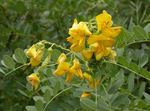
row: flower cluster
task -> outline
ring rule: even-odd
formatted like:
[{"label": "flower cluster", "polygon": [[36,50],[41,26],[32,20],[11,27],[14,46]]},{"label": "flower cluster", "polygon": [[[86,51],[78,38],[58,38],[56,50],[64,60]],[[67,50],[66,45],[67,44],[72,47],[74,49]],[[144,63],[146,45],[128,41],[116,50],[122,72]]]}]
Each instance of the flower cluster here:
[{"label": "flower cluster", "polygon": [[78,76],[80,79],[83,79],[83,76],[79,61],[79,60],[75,58],[73,61],[73,65],[72,66],[67,62],[66,61],[67,58],[65,54],[63,52],[59,57],[57,61],[58,65],[58,66],[54,73],[56,74],[54,75],[61,76],[65,74],[67,74],[66,82],[67,82],[71,81],[74,75]]},{"label": "flower cluster", "polygon": [[100,15],[96,16],[97,30],[96,34],[95,32],[91,33],[90,30],[89,30],[86,22],[79,22],[78,24],[77,20],[75,20],[73,26],[69,29],[69,33],[70,37],[66,38],[68,39],[66,40],[72,44],[70,48],[72,51],[76,52],[80,52],[86,60],[90,60],[94,54],[96,59],[96,60],[100,60],[103,57],[108,57],[113,60],[115,60],[114,59],[116,55],[115,51],[113,49],[114,44],[115,40],[115,39],[119,34],[121,30],[121,27],[112,27],[112,23],[113,24],[111,15],[110,15],[104,10],[102,14],[98,14]]},{"label": "flower cluster", "polygon": [[42,57],[43,53],[43,48],[45,47],[41,44],[35,44],[37,45],[32,45],[32,47],[31,47],[26,51],[26,55],[30,58],[30,62],[31,66],[36,67],[34,66],[38,66],[41,62]]},{"label": "flower cluster", "polygon": [[27,80],[30,84],[31,82],[31,84],[35,90],[37,89],[40,83],[40,79],[37,74],[33,73],[27,77]]},{"label": "flower cluster", "polygon": [[[98,85],[100,81],[98,80],[100,79],[96,79],[94,78],[89,74],[85,72],[83,74],[83,71],[81,69],[79,60],[75,58],[73,61],[73,64],[72,65],[66,61],[67,59],[66,55],[63,53],[58,57],[57,64],[58,62],[58,64],[57,68],[54,73],[56,74],[54,75],[61,76],[62,76],[66,74],[66,82],[70,82],[73,78],[74,74],[75,75],[81,79],[83,79],[87,81],[90,88],[95,89]],[[81,98],[90,96],[92,94],[89,92],[83,92],[83,95],[82,93]]]},{"label": "flower cluster", "polygon": [[[80,62],[77,58],[74,52],[78,52],[82,54],[82,55],[86,60],[90,60],[93,56],[94,55],[97,61],[104,57],[108,57],[109,59],[114,60],[116,55],[116,53],[113,49],[115,41],[115,39],[121,31],[121,27],[112,27],[113,24],[111,15],[110,15],[104,10],[102,14],[97,15],[95,20],[96,26],[96,32],[91,32],[92,28],[93,27],[88,28],[88,22],[78,22],[75,18],[73,25],[69,30],[69,35],[71,36],[67,38],[67,41],[71,43],[71,47],[70,48],[72,51],[69,50],[71,54],[75,56],[74,57],[73,59],[72,57],[70,61],[65,54],[66,53],[61,53],[57,60],[57,64],[56,62],[57,67],[54,73],[57,76],[66,76],[66,82],[70,82],[73,78],[75,76],[79,77],[81,79],[86,81],[91,89],[96,89],[98,85],[100,82],[100,80],[91,76],[91,74],[87,73],[86,68],[83,73]],[[39,69],[43,69],[43,67],[45,68],[49,63],[52,50],[52,46],[54,45],[58,46],[56,44],[45,41],[43,41],[33,45],[26,51],[26,55],[30,58],[30,60],[29,64],[34,67],[40,65],[42,57],[44,52],[45,44],[51,45],[48,56],[46,58],[39,68]],[[40,83],[40,79],[38,70],[37,68],[37,73],[33,73],[27,77],[27,81],[32,85],[34,89],[37,89]],[[80,97],[85,97],[90,96],[90,92],[83,92],[82,96]],[[57,47],[61,48],[60,46]]]}]

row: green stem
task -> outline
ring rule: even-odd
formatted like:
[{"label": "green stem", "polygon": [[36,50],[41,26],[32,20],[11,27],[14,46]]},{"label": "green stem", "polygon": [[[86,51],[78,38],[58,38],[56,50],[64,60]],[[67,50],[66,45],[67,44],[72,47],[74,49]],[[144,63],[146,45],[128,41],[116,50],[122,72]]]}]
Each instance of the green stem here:
[{"label": "green stem", "polygon": [[25,66],[30,65],[28,64],[24,64],[14,69],[7,73],[6,72],[6,76],[10,75],[10,74],[19,69]]},{"label": "green stem", "polygon": [[44,108],[43,111],[45,111],[49,104],[57,97],[64,92],[65,92],[70,89],[73,88],[71,87],[73,86],[69,87],[63,90],[57,94],[48,102],[47,103]]},{"label": "green stem", "polygon": [[96,86],[95,91],[95,95],[96,93],[95,97],[97,98],[95,98],[96,110],[97,111],[98,101],[97,88]]},{"label": "green stem", "polygon": [[142,43],[148,42],[149,44],[150,40],[139,40],[141,41],[136,41],[129,43],[126,45],[124,46],[127,47],[133,44]]},{"label": "green stem", "polygon": [[60,45],[56,44],[57,43],[52,43],[48,41],[44,40],[41,40],[43,41],[39,41],[45,44],[53,45],[61,49],[66,51],[71,52],[71,50],[65,48]]},{"label": "green stem", "polygon": [[125,69],[138,75],[140,75],[138,73],[130,69],[129,68],[117,63],[115,63],[108,61],[104,60],[106,61],[103,62],[113,64]]}]

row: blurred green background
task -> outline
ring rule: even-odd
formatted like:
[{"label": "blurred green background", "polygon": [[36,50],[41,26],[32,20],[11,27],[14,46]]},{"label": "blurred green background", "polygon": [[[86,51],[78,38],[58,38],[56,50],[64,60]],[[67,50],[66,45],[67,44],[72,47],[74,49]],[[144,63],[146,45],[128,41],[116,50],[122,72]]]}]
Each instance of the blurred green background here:
[{"label": "blurred green background", "polygon": [[[67,46],[66,39],[68,36],[68,30],[71,26],[73,22],[74,18],[76,18],[80,21],[87,21],[91,19],[100,13],[104,10],[108,11],[112,15],[114,23],[124,27],[130,31],[132,31],[132,28],[136,25],[143,27],[147,33],[150,31],[150,0],[0,0],[0,59],[2,59],[2,56],[6,54],[11,55],[16,48],[20,48],[24,49],[37,42],[44,39],[53,42],[55,42],[64,46]],[[3,74],[0,74],[0,111],[24,111],[27,104],[32,104],[33,101],[21,95],[17,89],[21,88],[22,86],[19,81],[25,83],[26,74],[31,71],[25,72],[23,71],[25,70],[15,71],[16,74],[10,77],[4,77]],[[140,46],[134,46],[137,50]],[[148,46],[150,44],[145,44]]]}]

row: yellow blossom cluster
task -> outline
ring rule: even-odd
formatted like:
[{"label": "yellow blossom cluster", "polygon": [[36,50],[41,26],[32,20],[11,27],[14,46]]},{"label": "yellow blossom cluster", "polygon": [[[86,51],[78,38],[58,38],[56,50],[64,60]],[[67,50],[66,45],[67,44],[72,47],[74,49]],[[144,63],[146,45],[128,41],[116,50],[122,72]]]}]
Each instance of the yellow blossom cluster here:
[{"label": "yellow blossom cluster", "polygon": [[[95,33],[90,32],[87,25],[89,23],[83,22],[79,22],[79,24],[75,18],[73,26],[69,29],[69,33],[70,37],[66,38],[68,39],[66,40],[72,44],[70,48],[72,51],[76,52],[80,52],[86,60],[90,60],[94,54],[96,59],[96,60],[100,60],[103,57],[108,57],[113,60],[115,60],[114,59],[116,55],[115,51],[113,49],[114,44],[115,40],[115,39],[119,34],[121,30],[121,27],[112,27],[113,23],[111,15],[110,15],[104,10],[102,13],[96,16],[97,30],[97,32]],[[86,47],[87,46],[89,47]]]},{"label": "yellow blossom cluster", "polygon": [[[82,55],[86,60],[90,60],[93,56],[94,55],[97,61],[104,57],[108,57],[109,59],[114,60],[116,55],[116,53],[113,49],[116,37],[118,36],[121,30],[121,27],[112,27],[113,23],[111,15],[110,15],[104,10],[101,14],[97,15],[95,20],[97,29],[97,32],[91,32],[92,27],[91,26],[89,30],[88,23],[86,22],[79,22],[75,19],[73,24],[71,28],[69,29],[69,33],[70,37],[67,38],[67,41],[71,43],[71,45],[70,49],[75,52],[80,52]],[[99,79],[94,78],[89,74],[85,72],[82,71],[80,62],[79,61],[75,56],[74,59],[70,61],[69,62],[65,53],[61,53],[57,60],[57,67],[54,73],[57,76],[66,76],[66,82],[70,82],[73,78],[75,76],[79,77],[80,79],[85,80],[87,81],[90,88],[95,89],[96,89],[100,81]],[[26,55],[30,58],[30,60],[29,64],[34,67],[40,65],[44,50],[43,50],[45,46],[41,41],[40,43],[35,44],[30,48],[26,51]],[[27,77],[27,81],[32,85],[34,89],[37,89],[40,83],[40,79],[38,73],[33,73]],[[83,92],[82,96],[80,97],[85,97],[90,96],[90,92]],[[49,63],[49,59],[50,57],[49,56],[47,60],[46,58],[46,64]]]},{"label": "yellow blossom cluster", "polygon": [[26,55],[30,58],[30,62],[31,66],[36,67],[34,66],[38,66],[41,62],[42,57],[43,53],[43,48],[40,47],[36,45],[32,45],[32,47],[31,47],[26,51]]},{"label": "yellow blossom cluster", "polygon": [[27,77],[27,81],[32,85],[35,90],[37,89],[40,83],[40,79],[37,74],[33,73]]},{"label": "yellow blossom cluster", "polygon": [[65,54],[63,52],[59,57],[57,61],[58,65],[57,68],[54,73],[56,74],[54,75],[61,76],[67,74],[66,77],[67,75],[66,80],[66,82],[70,82],[75,74],[77,76],[81,79],[83,79],[83,76],[79,61],[79,60],[75,58],[73,61],[73,65],[72,66],[67,62],[66,61],[67,58]]}]

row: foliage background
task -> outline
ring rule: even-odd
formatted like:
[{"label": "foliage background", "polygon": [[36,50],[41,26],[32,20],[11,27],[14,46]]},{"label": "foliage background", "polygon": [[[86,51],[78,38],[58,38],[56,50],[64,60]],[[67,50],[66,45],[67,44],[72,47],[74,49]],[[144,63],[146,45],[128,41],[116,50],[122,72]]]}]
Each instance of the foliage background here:
[{"label": "foliage background", "polygon": [[[125,44],[127,44],[136,40],[146,40],[145,42],[136,43],[128,46],[123,50],[122,44],[118,42],[117,46],[118,48],[117,50],[121,57],[124,56],[128,62],[131,61],[139,66],[144,68],[148,71],[150,71],[150,45],[148,41],[147,43],[147,37],[149,40],[150,34],[150,0],[84,0],[38,0],[38,2],[35,0],[29,1],[31,0],[1,0],[0,3],[0,59],[3,59],[3,55],[12,55],[17,48],[25,49],[35,43],[41,40],[46,40],[60,44],[65,47],[69,47],[65,39],[68,35],[68,28],[72,25],[74,18],[83,21],[88,21],[96,15],[100,13],[103,9],[107,10],[112,15],[114,23],[122,26],[125,28],[120,36],[120,41]],[[107,73],[110,78],[110,82],[104,84],[108,87],[108,93],[110,92],[106,101],[108,101],[113,97],[110,97],[114,94],[118,94],[123,102],[125,97],[126,104],[130,105],[130,109],[142,109],[149,110],[150,98],[149,81],[139,76],[130,73],[130,72],[111,65],[107,65]],[[24,111],[26,105],[33,105],[35,100],[32,99],[33,95],[38,95],[30,92],[30,90],[26,97],[23,91],[26,83],[26,76],[31,73],[32,69],[26,68],[21,69],[14,72],[9,76],[6,77],[1,70],[0,77],[0,111]],[[51,104],[52,108],[58,107],[58,109],[50,109],[56,111],[69,111],[69,108],[63,109],[68,104],[72,102],[73,107],[78,109],[79,101],[74,95],[66,96],[68,94],[63,94],[57,101],[57,99]],[[120,103],[111,102],[116,107],[122,107],[120,106],[116,106]],[[114,86],[112,84],[120,84],[120,86]],[[115,74],[110,72],[115,69]],[[118,91],[110,91],[116,88]],[[118,83],[115,83],[115,80],[119,80]],[[57,106],[58,101],[62,101]],[[113,110],[120,110],[114,108]],[[125,64],[128,66],[130,64]],[[102,93],[102,88],[100,92]],[[124,106],[125,104],[120,104]],[[1,64],[1,68],[3,67]],[[108,86],[111,84],[112,86]],[[103,106],[99,106],[100,108]]]}]

